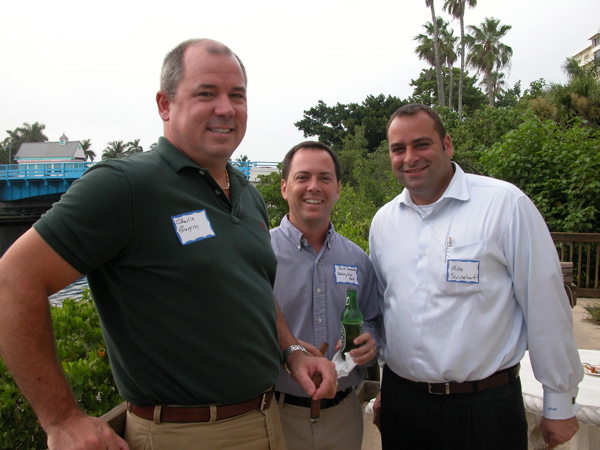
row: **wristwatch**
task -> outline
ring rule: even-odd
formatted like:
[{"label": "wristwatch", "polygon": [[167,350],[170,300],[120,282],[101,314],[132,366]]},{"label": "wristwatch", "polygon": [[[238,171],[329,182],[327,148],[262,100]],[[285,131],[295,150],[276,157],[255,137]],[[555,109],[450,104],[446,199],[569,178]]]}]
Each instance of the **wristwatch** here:
[{"label": "wristwatch", "polygon": [[302,351],[308,354],[308,352],[302,345],[296,344],[290,346],[283,351],[283,364],[284,368],[288,371],[288,374],[290,372],[289,368],[287,364],[287,359],[292,352],[297,351]]}]

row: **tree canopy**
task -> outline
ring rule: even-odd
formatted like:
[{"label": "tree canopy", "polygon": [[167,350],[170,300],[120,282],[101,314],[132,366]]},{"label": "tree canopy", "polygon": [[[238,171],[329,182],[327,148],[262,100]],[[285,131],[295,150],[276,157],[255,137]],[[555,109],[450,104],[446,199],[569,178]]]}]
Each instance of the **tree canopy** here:
[{"label": "tree canopy", "polygon": [[14,158],[22,143],[47,142],[48,138],[44,133],[45,125],[38,122],[32,124],[25,122],[22,126],[12,130],[6,130],[7,136],[2,142],[2,151],[0,159],[2,164],[14,164]]}]

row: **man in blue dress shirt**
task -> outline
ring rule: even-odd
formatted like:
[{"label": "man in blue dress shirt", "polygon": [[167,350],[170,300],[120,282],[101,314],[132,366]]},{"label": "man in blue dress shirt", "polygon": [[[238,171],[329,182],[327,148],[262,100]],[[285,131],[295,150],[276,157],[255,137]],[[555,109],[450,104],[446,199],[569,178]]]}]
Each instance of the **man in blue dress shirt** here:
[{"label": "man in blue dress shirt", "polygon": [[[329,216],[340,194],[340,164],[336,154],[323,143],[309,141],[297,145],[290,150],[283,161],[281,191],[289,206],[289,213],[277,228],[271,230],[272,245],[278,262],[274,291],[284,316],[295,336],[313,353],[320,356],[317,349],[324,341],[330,345],[324,356],[331,360],[336,352],[336,345],[340,337],[341,319],[348,288],[356,289],[359,306],[364,316],[364,333],[354,341],[362,346],[349,352],[356,363],[362,365],[374,362],[379,339],[378,326],[380,312],[377,302],[376,281],[371,262],[365,252],[354,243],[335,232]],[[334,398],[320,401],[320,419],[315,422],[310,419],[310,399],[294,382],[285,370],[281,370],[275,387],[285,436],[288,449],[360,449],[362,444],[363,426],[363,414],[355,389],[362,381],[362,371],[357,366],[348,376],[340,378],[337,394]]]}]

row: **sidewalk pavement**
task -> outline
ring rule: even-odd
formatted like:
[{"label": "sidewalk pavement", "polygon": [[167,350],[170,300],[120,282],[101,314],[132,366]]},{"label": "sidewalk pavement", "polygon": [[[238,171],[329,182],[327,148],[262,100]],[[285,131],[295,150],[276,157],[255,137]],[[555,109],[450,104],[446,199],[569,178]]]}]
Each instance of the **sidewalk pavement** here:
[{"label": "sidewalk pavement", "polygon": [[[589,316],[584,307],[594,303],[600,303],[600,299],[578,298],[577,305],[572,309],[574,334],[578,349],[585,349],[600,350],[600,325],[596,325],[587,320]],[[381,442],[379,432],[372,422],[373,416],[369,414],[364,414],[364,432],[362,450],[372,450],[381,449]],[[363,409],[367,405],[368,401],[363,402]]]}]

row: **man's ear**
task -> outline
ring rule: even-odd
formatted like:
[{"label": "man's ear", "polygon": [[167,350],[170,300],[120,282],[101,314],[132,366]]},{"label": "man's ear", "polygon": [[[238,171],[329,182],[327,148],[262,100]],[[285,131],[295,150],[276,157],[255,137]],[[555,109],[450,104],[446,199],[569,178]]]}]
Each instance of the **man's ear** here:
[{"label": "man's ear", "polygon": [[170,105],[171,103],[169,95],[165,91],[161,90],[156,94],[156,100],[158,108],[159,114],[163,121],[168,121],[170,117]]},{"label": "man's ear", "polygon": [[282,196],[287,202],[287,186],[286,182],[282,177],[281,184],[281,190]]}]

